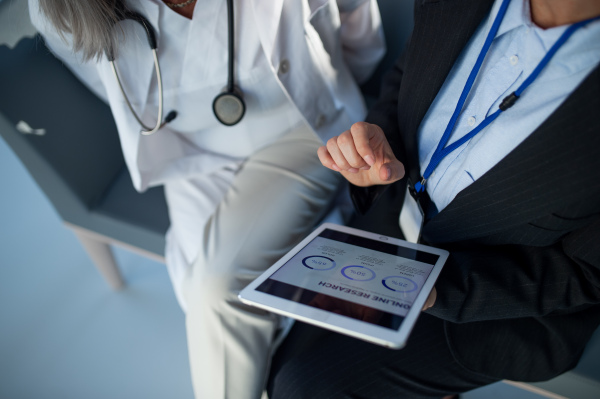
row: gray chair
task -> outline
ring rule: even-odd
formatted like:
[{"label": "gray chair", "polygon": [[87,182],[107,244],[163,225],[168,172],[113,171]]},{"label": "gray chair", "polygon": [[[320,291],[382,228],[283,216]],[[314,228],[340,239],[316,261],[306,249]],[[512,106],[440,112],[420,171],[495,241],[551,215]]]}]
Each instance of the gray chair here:
[{"label": "gray chair", "polygon": [[0,134],[20,159],[55,208],[67,227],[73,230],[102,274],[113,288],[121,287],[123,282],[110,248],[110,244],[117,244],[164,263],[165,233],[169,224],[166,204],[162,188],[153,188],[142,194],[135,192],[124,162],[116,128],[110,109],[81,83],[64,65],[49,52],[40,36],[33,39],[22,39],[14,49],[0,45]]},{"label": "gray chair", "polygon": [[378,97],[383,76],[387,70],[391,68],[401,53],[409,38],[413,25],[413,0],[378,0],[378,4],[381,14],[387,49],[386,53],[370,79],[361,86],[361,89],[366,101],[367,106],[371,106]]}]

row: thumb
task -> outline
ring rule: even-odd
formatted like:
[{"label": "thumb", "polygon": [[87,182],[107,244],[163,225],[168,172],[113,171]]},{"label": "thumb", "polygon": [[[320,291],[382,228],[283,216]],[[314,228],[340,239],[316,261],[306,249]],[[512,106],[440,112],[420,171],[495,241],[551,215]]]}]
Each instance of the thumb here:
[{"label": "thumb", "polygon": [[435,286],[430,293],[422,309],[422,311],[424,311],[434,306],[435,303],[437,298],[437,292]]},{"label": "thumb", "polygon": [[379,170],[379,177],[383,184],[389,184],[397,181],[403,178],[405,173],[404,167],[402,163],[395,159],[391,161],[383,164],[382,164]]}]

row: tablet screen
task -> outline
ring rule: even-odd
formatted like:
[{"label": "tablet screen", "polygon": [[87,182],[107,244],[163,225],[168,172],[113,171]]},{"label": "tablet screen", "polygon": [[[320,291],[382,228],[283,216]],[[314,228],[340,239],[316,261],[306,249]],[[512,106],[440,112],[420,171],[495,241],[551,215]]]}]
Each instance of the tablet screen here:
[{"label": "tablet screen", "polygon": [[332,312],[397,331],[438,259],[439,255],[329,229],[325,229],[256,288],[256,290],[295,302]]}]

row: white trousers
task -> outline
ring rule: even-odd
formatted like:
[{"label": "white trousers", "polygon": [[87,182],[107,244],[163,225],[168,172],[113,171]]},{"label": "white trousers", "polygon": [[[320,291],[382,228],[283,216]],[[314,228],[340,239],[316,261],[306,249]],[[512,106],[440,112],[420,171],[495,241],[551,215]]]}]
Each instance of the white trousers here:
[{"label": "white trousers", "polygon": [[323,167],[316,156],[321,141],[307,128],[303,126],[293,130],[269,146],[251,156],[237,173],[230,188],[216,210],[204,225],[201,249],[183,283],[182,292],[187,305],[186,322],[189,354],[194,391],[197,399],[260,399],[269,366],[272,342],[280,320],[275,315],[242,304],[237,298],[238,292],[264,271],[309,233],[331,204],[340,181],[339,175]]}]

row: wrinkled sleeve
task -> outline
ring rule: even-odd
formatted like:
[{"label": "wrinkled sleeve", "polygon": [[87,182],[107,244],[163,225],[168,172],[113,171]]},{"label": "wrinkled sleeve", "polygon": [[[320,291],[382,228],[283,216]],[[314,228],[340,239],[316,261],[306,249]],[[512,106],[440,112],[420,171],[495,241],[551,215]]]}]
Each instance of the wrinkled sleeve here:
[{"label": "wrinkled sleeve", "polygon": [[365,82],[369,78],[384,55],[386,50],[384,36],[378,7],[376,0],[338,0],[337,2],[340,13],[341,28],[340,35],[345,60],[358,84]]}]

